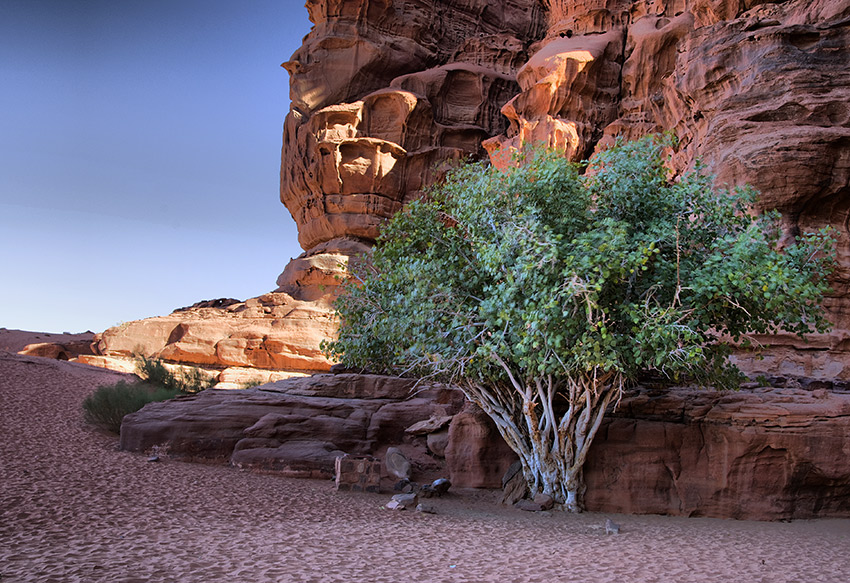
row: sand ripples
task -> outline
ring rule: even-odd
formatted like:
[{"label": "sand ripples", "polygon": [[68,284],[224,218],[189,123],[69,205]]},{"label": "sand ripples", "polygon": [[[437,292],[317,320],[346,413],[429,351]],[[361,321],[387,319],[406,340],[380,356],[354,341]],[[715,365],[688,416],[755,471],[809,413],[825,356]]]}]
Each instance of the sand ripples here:
[{"label": "sand ripples", "polygon": [[536,515],[497,507],[490,494],[466,492],[435,501],[439,514],[429,515],[381,510],[389,495],[335,493],[330,482],[290,480],[220,467],[171,462],[149,463],[145,457],[116,451],[116,439],[91,430],[81,421],[80,402],[98,383],[108,382],[108,374],[65,363],[0,355],[2,486],[0,493],[0,572],[3,582],[274,582],[397,581],[460,582],[504,581],[511,582],[595,581],[640,582],[842,582],[850,581],[850,520],[765,523],[644,516],[612,517],[622,525],[622,535],[605,536],[603,515]]}]

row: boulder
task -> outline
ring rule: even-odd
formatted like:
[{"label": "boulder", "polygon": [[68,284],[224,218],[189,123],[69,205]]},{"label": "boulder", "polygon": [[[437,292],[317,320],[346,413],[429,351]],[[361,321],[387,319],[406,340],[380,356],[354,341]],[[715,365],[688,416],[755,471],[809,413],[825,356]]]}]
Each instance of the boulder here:
[{"label": "boulder", "polygon": [[394,495],[386,506],[387,509],[394,510],[412,510],[416,508],[419,503],[419,499],[417,493],[403,493]]},{"label": "boulder", "polygon": [[451,486],[451,482],[447,479],[443,478],[438,478],[430,484],[425,484],[419,491],[419,495],[424,498],[441,497],[446,494]]},{"label": "boulder", "polygon": [[399,479],[404,481],[409,479],[411,475],[411,464],[398,448],[390,447],[385,454],[385,464],[387,472],[391,475]]},{"label": "boulder", "polygon": [[467,402],[461,412],[454,416],[449,429],[449,443],[445,450],[445,456],[452,484],[459,487],[501,488],[501,478],[517,457],[500,436],[493,421],[475,404]]},{"label": "boulder", "polygon": [[554,500],[551,496],[542,493],[538,493],[531,499],[521,499],[514,503],[514,507],[520,510],[534,512],[548,511],[554,507]]},{"label": "boulder", "polygon": [[[462,396],[450,396],[452,389],[437,387],[421,391],[414,407],[398,408],[399,399],[391,396],[406,395],[409,381],[371,375],[319,375],[315,377],[291,379],[259,387],[235,391],[214,389],[160,403],[153,403],[124,418],[121,431],[120,448],[130,451],[149,451],[153,446],[167,447],[171,458],[193,461],[228,463],[241,467],[292,476],[329,478],[335,476],[335,458],[348,454],[359,456],[378,455],[393,445],[401,446],[407,454],[398,453],[403,459],[408,455],[417,460],[415,469],[408,462],[408,472],[421,471],[429,472],[441,467],[442,462],[428,454],[424,442],[405,443],[409,437],[403,432],[413,419],[424,420],[462,400]],[[398,412],[403,419],[393,419],[393,412]],[[330,396],[337,389],[340,397]]]},{"label": "boulder", "polygon": [[413,435],[425,435],[440,431],[450,423],[453,417],[454,416],[443,415],[439,415],[430,418],[424,421],[418,422],[408,427],[405,431]]},{"label": "boulder", "polygon": [[428,450],[438,457],[445,457],[445,451],[448,445],[449,439],[449,433],[448,429],[444,429],[437,432],[428,434],[426,440]]}]

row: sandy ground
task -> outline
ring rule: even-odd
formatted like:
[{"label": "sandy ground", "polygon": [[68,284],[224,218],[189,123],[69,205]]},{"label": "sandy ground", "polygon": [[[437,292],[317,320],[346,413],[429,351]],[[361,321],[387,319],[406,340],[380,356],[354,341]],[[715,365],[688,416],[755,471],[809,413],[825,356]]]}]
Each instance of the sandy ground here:
[{"label": "sandy ground", "polygon": [[119,374],[80,365],[0,352],[0,582],[211,582],[451,581],[558,582],[845,582],[850,581],[850,519],[770,523],[646,516],[610,516],[623,527],[620,535],[605,536],[605,515],[534,514],[497,506],[492,493],[463,491],[435,501],[439,515],[383,510],[391,494],[336,493],[331,482],[295,480],[244,472],[231,468],[166,461],[150,463],[145,456],[117,451],[117,438],[93,430],[82,422],[80,403],[96,386],[116,379]]}]

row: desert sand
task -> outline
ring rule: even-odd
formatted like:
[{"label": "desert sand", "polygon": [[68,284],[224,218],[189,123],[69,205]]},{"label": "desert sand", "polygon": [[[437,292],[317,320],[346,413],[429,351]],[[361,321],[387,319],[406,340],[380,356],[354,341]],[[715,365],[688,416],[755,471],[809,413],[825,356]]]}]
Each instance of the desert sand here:
[{"label": "desert sand", "polygon": [[[335,493],[332,482],[289,479],[240,471],[231,467],[196,465],[166,459],[151,463],[146,456],[118,451],[116,437],[93,430],[82,421],[80,403],[96,386],[121,378],[120,374],[83,365],[0,352],[0,456],[0,573],[2,582],[205,582],[458,581],[715,582],[843,582],[850,581],[850,519],[767,523],[711,519],[524,512],[498,506],[494,492],[460,491],[434,501],[438,515],[383,509],[391,494]],[[620,535],[605,535],[604,524],[608,517],[621,524]]]}]

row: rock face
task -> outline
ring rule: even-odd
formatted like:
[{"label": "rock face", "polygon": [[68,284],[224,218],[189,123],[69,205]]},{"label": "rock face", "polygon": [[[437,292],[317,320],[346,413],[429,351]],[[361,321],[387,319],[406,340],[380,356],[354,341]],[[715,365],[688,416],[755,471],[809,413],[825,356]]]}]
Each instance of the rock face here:
[{"label": "rock face", "polygon": [[850,235],[845,225],[850,203],[850,5],[839,0],[768,2],[748,0],[517,0],[495,4],[484,0],[397,2],[382,0],[343,3],[318,0],[307,3],[315,27],[290,62],[292,108],[286,122],[281,173],[281,198],[299,225],[300,241],[305,248],[346,235],[372,242],[382,221],[441,174],[435,163],[481,154],[481,144],[498,165],[522,142],[545,142],[577,160],[589,157],[621,136],[631,139],[653,132],[671,131],[681,142],[673,163],[678,172],[692,168],[699,158],[716,174],[718,184],[734,186],[749,183],[762,192],[761,206],[782,211],[787,236],[828,225],[838,227],[841,270],[833,277],[833,294],[826,303],[836,327],[831,334],[813,337],[808,345],[784,334],[756,339],[773,347],[762,361],[741,353],[738,363],[751,374],[773,373],[812,378],[848,378],[850,323]]},{"label": "rock face", "polygon": [[281,199],[299,226],[299,241],[306,250],[339,237],[353,236],[369,241],[376,239],[378,226],[433,180],[436,163],[482,155],[481,141],[505,130],[507,124],[498,109],[518,91],[514,71],[526,58],[526,48],[543,30],[542,11],[532,2],[509,0],[501,3],[412,1],[402,4],[388,1],[335,2],[313,1],[306,3],[315,27],[285,66],[290,73],[291,109],[285,123],[281,175]]},{"label": "rock face", "polygon": [[405,434],[405,428],[438,414],[459,412],[464,402],[460,391],[438,386],[411,395],[413,381],[369,375],[340,374],[280,381],[262,387],[235,391],[212,389],[163,403],[154,403],[124,418],[119,445],[125,450],[144,452],[156,446],[178,460],[229,463],[235,466],[297,477],[334,478],[335,459],[343,454],[384,456],[388,448],[397,448],[409,462],[412,474],[429,477],[444,466],[444,461],[427,453],[425,437]]},{"label": "rock face", "polygon": [[542,141],[579,160],[611,144],[617,135],[632,139],[652,132],[671,131],[681,143],[673,164],[678,172],[692,168],[699,157],[715,175],[719,185],[752,185],[762,193],[761,206],[782,212],[786,238],[830,224],[838,229],[840,269],[833,278],[833,294],[826,304],[836,328],[829,334],[815,337],[806,345],[788,334],[755,338],[773,347],[762,361],[741,353],[738,365],[752,374],[774,373],[811,378],[850,377],[848,343],[850,328],[850,235],[846,226],[850,203],[850,7],[846,1],[663,0],[659,1],[595,0],[546,0],[547,31],[544,39],[530,48],[531,57],[516,75],[521,91],[501,109],[511,122],[507,132],[484,143],[497,165],[521,142]]},{"label": "rock face", "polygon": [[317,350],[318,341],[333,332],[330,303],[343,262],[375,241],[381,223],[442,175],[449,162],[488,155],[498,165],[522,142],[546,142],[575,159],[588,158],[618,137],[636,138],[651,132],[671,131],[680,141],[673,168],[683,172],[702,159],[721,185],[751,184],[762,192],[761,206],[782,211],[786,237],[827,225],[838,228],[840,265],[827,306],[835,325],[832,333],[813,337],[807,345],[784,334],[756,339],[772,347],[763,361],[740,353],[739,364],[750,373],[833,379],[850,377],[850,171],[850,7],[845,0],[504,0],[309,0],[306,4],[314,27],[289,61],[291,107],[284,124],[280,196],[298,225],[300,244],[308,251],[285,268],[276,293],[249,300],[237,315],[234,306],[200,308],[104,331],[97,346],[104,357],[122,356],[140,344],[149,355],[216,367],[256,367],[269,370],[326,370],[329,364]]},{"label": "rock face", "polygon": [[501,437],[494,423],[477,405],[467,402],[462,411],[453,418],[448,430],[448,443],[444,451],[452,483],[459,487],[500,488],[502,484],[502,478],[517,458],[516,454],[512,451]]},{"label": "rock face", "polygon": [[620,407],[601,428],[591,448],[585,470],[587,487],[586,501],[588,510],[619,513],[648,513],[764,520],[807,518],[821,516],[850,517],[850,392],[768,388],[726,393],[684,389],[639,392],[623,400]]},{"label": "rock face", "polygon": [[[591,449],[585,469],[587,509],[606,513],[649,513],[768,520],[850,516],[850,391],[763,389],[723,393],[680,388],[666,391],[638,390],[624,397],[618,410],[604,422]],[[210,389],[193,396],[152,404],[126,417],[121,429],[121,449],[143,452],[155,449],[177,459],[222,463],[295,477],[333,478],[336,458],[345,454],[383,459],[396,447],[410,463],[412,479],[423,482],[448,474],[454,487],[502,487],[501,478],[515,458],[483,412],[466,404],[458,391],[436,385],[410,396],[411,381],[368,375],[340,374],[282,381],[262,387],[237,391]],[[447,413],[452,415],[445,461],[427,450],[424,435],[413,435],[404,428]],[[399,479],[383,469],[385,490]]]}]

